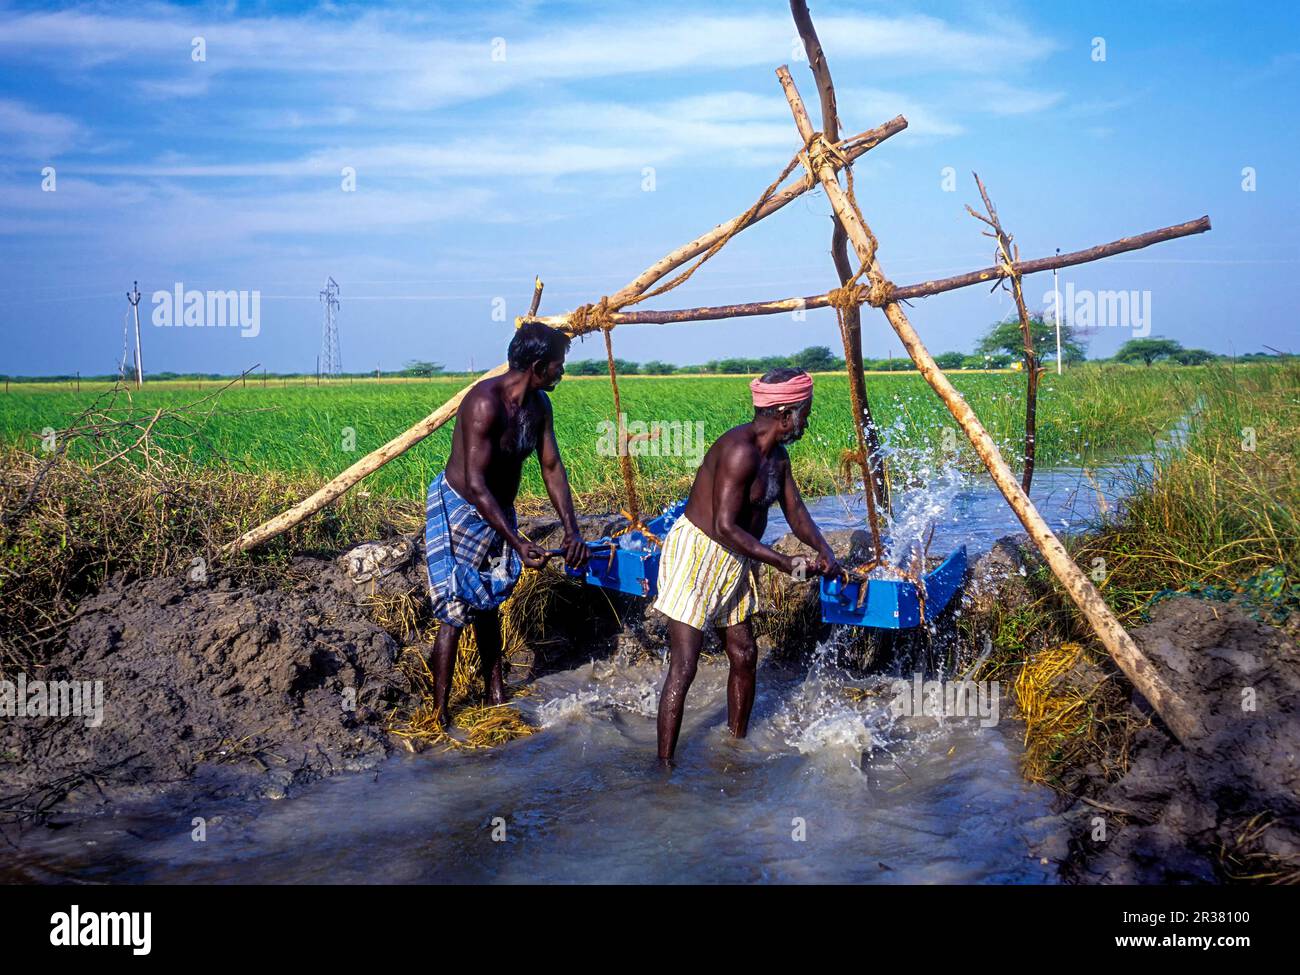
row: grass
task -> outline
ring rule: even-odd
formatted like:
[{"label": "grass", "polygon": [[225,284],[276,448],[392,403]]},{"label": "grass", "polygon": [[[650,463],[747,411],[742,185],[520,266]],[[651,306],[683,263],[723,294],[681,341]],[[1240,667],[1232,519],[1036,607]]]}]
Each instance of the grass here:
[{"label": "grass", "polygon": [[[463,377],[401,382],[362,380],[313,385],[240,383],[225,391],[183,448],[194,463],[253,473],[269,472],[319,484],[421,419],[464,385]],[[1059,376],[1046,374],[1039,399],[1038,466],[1081,464],[1116,452],[1145,450],[1196,398],[1211,374],[1207,370],[1087,366]],[[750,416],[747,376],[653,377],[630,376],[620,382],[628,419],[703,424],[704,445]],[[602,421],[610,420],[612,405],[607,379],[570,376],[554,392],[558,438],[574,490],[590,508],[609,508],[619,492],[616,462],[599,451]],[[977,463],[963,436],[944,437],[955,425],[919,375],[891,373],[868,377],[873,413],[892,446],[939,452],[957,443],[960,460],[972,467]],[[853,446],[845,375],[821,374],[808,435],[791,450],[797,478],[808,494],[831,493],[843,487],[837,476],[840,454]],[[42,430],[64,427],[103,390],[86,382],[79,394],[65,384],[16,384],[0,397],[0,441],[39,452]],[[953,373],[953,380],[1016,467],[1023,433],[1023,378],[1013,373]],[[422,501],[428,483],[445,464],[450,446],[449,426],[368,478],[361,491]],[[640,463],[650,505],[681,494],[694,474],[692,459],[680,456],[641,456]],[[218,388],[218,383],[173,382],[152,384],[133,396],[133,408],[146,415],[159,408],[174,409]],[[546,500],[536,462],[528,463],[521,488],[521,508]]]},{"label": "grass", "polygon": [[1267,572],[1283,583],[1271,597],[1285,603],[1298,595],[1292,589],[1300,578],[1300,363],[1260,371],[1215,367],[1209,373],[1216,380],[1202,387],[1200,409],[1191,424],[1185,449],[1169,452],[1153,460],[1149,482],[1136,485],[1121,514],[1094,535],[1080,540],[1073,554],[1080,564],[1094,565],[1093,559],[1102,558],[1106,574],[1101,589],[1123,620],[1134,621],[1158,593],[1206,588],[1251,589],[1250,581]]}]

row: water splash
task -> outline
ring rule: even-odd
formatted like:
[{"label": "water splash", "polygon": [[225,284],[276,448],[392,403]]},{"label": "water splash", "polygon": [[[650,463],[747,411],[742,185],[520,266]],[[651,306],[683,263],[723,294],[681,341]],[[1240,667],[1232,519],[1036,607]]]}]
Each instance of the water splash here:
[{"label": "water splash", "polygon": [[887,747],[892,719],[888,709],[863,692],[863,680],[855,681],[836,663],[841,637],[833,633],[832,638],[815,647],[809,668],[801,683],[785,697],[772,719],[772,731],[789,747],[806,756],[823,755],[857,769],[871,755]]}]

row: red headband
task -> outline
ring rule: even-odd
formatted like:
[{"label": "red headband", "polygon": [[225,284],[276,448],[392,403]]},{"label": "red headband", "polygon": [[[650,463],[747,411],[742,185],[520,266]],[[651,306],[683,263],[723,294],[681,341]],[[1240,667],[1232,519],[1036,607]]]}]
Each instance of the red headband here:
[{"label": "red headband", "polygon": [[812,395],[813,387],[812,377],[806,373],[801,373],[784,382],[776,383],[764,383],[756,378],[750,384],[754,407],[763,407],[789,405],[804,401]]}]

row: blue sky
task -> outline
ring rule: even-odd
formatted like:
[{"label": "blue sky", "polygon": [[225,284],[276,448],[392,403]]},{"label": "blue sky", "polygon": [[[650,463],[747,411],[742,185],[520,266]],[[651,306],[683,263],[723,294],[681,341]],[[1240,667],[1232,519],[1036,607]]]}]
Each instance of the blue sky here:
[{"label": "blue sky", "polygon": [[[499,361],[537,273],[546,281],[545,314],[612,293],[666,252],[746,208],[797,149],[797,137],[773,69],[786,62],[815,116],[816,92],[785,2],[697,3],[221,4],[0,5],[0,373],[111,372],[122,354],[125,289],[140,280],[146,369],[234,372],[258,362],[272,370],[313,370],[323,314],[317,294],[328,274],[340,282],[342,364],[350,369],[396,368],[414,358],[485,368]],[[911,126],[857,164],[858,198],[881,243],[880,262],[893,281],[906,283],[992,264],[991,245],[962,205],[979,199],[969,172],[979,171],[1025,258],[1074,249],[1209,214],[1213,232],[1062,273],[1075,289],[1149,292],[1151,333],[1223,353],[1300,348],[1288,287],[1298,275],[1300,18],[1293,3],[824,3],[811,6],[835,77],[846,134],[904,113]],[[831,286],[829,205],[818,191],[744,233],[682,288],[647,307],[677,307],[817,293]],[[829,311],[790,316],[617,331],[615,347],[623,358],[694,362],[725,355],[769,355],[839,341]],[[154,328],[149,322],[151,293],[185,289],[260,291],[262,320],[255,338],[233,329]],[[968,350],[987,325],[1012,310],[1007,297],[978,288],[916,302],[910,317],[933,351]],[[903,354],[882,316],[872,311],[863,326],[866,355]],[[1120,327],[1097,329],[1090,352],[1105,356],[1134,332]],[[1051,287],[1050,276],[1027,279],[1032,305]],[[571,358],[602,355],[590,339]],[[343,189],[344,166],[356,171],[355,191]],[[1244,168],[1255,170],[1255,191],[1242,190]],[[956,171],[956,191],[944,191],[944,168]],[[45,168],[54,168],[54,192],[42,191]]]}]

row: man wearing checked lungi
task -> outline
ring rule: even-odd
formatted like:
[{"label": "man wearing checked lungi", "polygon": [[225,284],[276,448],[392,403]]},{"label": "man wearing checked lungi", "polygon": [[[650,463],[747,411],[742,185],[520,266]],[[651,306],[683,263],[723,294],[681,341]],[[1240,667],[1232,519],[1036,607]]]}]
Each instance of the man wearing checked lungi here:
[{"label": "man wearing checked lungi", "polygon": [[563,550],[566,563],[576,568],[586,565],[588,552],[579,531],[567,477],[555,439],[551,401],[547,395],[562,378],[569,340],[563,333],[535,322],[522,325],[516,332],[508,348],[508,372],[474,385],[459,406],[447,468],[430,483],[426,509],[426,558],[432,610],[441,623],[429,661],[435,682],[435,699],[441,721],[445,724],[459,636],[464,627],[473,623],[488,703],[496,704],[505,701],[499,608],[513,589],[524,566],[542,568],[549,555],[518,533],[514,506],[524,461],[536,450],[545,487],[564,528]]},{"label": "man wearing checked lungi", "polygon": [[[745,737],[754,699],[757,651],[749,620],[756,603],[751,574],[753,562],[767,563],[788,574],[837,576],[842,571],[832,551],[808,513],[792,474],[786,445],[799,439],[805,431],[812,403],[813,378],[802,370],[786,368],[771,371],[750,384],[754,407],[754,420],[728,431],[712,445],[702,461],[682,516],[675,522],[663,544],[655,608],[669,617],[670,667],[660,698],[658,716],[658,758],[664,765],[672,762],[680,730],[685,696],[695,675],[706,625],[717,629],[729,661],[728,728],[735,737]],[[761,542],[772,503],[777,500],[795,536],[819,553],[812,561],[783,555]]]}]

